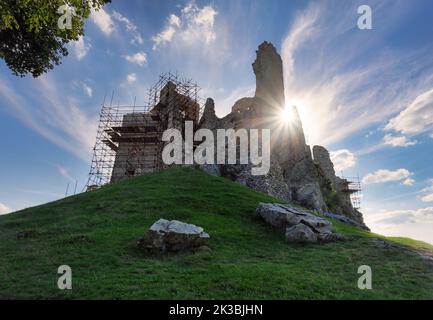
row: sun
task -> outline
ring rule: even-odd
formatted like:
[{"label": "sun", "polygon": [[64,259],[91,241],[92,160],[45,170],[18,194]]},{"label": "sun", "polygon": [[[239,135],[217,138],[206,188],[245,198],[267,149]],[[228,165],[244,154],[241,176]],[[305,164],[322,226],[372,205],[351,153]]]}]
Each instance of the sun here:
[{"label": "sun", "polygon": [[286,124],[290,124],[294,120],[293,107],[290,105],[286,105],[284,109],[281,111],[280,118],[282,122]]}]

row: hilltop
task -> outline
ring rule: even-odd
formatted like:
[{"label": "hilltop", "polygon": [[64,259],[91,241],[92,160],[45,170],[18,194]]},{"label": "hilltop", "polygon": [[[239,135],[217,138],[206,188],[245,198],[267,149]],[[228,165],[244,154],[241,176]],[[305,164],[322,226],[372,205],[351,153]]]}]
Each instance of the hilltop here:
[{"label": "hilltop", "polygon": [[[165,171],[134,178],[48,204],[28,209],[0,218],[0,299],[227,299],[433,299],[433,267],[411,249],[433,253],[433,246],[408,239],[389,239],[331,220],[337,232],[345,235],[347,241],[318,245],[286,244],[283,235],[270,228],[255,215],[255,209],[260,202],[279,202],[276,199],[220,177],[214,177],[193,169],[176,167]],[[137,248],[136,241],[159,218],[180,220],[203,227],[211,236],[209,244],[212,251],[178,255],[148,256]],[[65,264],[71,266],[73,274],[73,291],[60,291],[57,287],[57,267]],[[358,268],[362,265],[370,265],[373,271],[373,290],[362,291],[357,288]],[[386,240],[399,246],[384,249],[376,239]]]}]

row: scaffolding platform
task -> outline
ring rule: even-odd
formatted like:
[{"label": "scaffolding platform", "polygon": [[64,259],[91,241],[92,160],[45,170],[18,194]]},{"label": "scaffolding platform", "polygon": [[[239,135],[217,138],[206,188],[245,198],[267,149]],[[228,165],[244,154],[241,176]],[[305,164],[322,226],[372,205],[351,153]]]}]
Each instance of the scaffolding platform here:
[{"label": "scaffolding platform", "polygon": [[345,181],[345,182],[341,191],[345,193],[349,194],[352,204],[353,208],[359,211],[361,210],[362,188],[361,182],[359,177],[342,177],[342,180]]},{"label": "scaffolding platform", "polygon": [[177,75],[170,73],[160,75],[158,82],[147,93],[147,103],[143,106],[113,106],[111,98],[110,106],[103,103],[100,114],[100,118],[87,186],[87,190],[129,177],[160,170],[164,167],[161,157],[164,144],[162,140],[163,131],[169,128],[183,129],[185,121],[192,121],[197,124],[203,112],[204,106],[204,100],[199,97],[200,87],[191,80],[181,78]]}]

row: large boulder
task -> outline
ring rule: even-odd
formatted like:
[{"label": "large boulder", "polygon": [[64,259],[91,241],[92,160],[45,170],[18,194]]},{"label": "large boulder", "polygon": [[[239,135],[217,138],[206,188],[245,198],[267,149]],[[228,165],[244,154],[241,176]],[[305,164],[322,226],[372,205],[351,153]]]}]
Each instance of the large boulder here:
[{"label": "large boulder", "polygon": [[289,205],[262,203],[260,203],[256,211],[257,214],[267,223],[276,228],[285,230],[286,239],[289,241],[300,242],[330,242],[342,239],[342,236],[339,235],[332,232],[332,223],[320,217],[314,215],[303,209]]},{"label": "large boulder", "polygon": [[194,225],[181,222],[176,220],[170,221],[164,219],[160,219],[152,225],[143,238],[138,240],[138,246],[150,252],[178,252],[194,250],[207,245],[207,242],[210,237],[202,228]]}]

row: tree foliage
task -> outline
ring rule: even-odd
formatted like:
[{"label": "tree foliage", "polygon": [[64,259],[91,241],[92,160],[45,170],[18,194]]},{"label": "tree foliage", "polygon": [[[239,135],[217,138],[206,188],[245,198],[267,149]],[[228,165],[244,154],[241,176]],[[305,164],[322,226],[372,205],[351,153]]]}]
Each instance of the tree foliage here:
[{"label": "tree foliage", "polygon": [[[84,35],[84,27],[86,19],[90,16],[92,10],[97,10],[112,0],[0,0],[0,56],[15,75],[24,76],[29,73],[37,77],[59,65],[63,56],[69,55],[65,44],[77,40]],[[76,13],[72,17],[72,28],[59,28],[58,23],[61,14],[57,12],[60,7],[65,5],[74,8]]]}]

